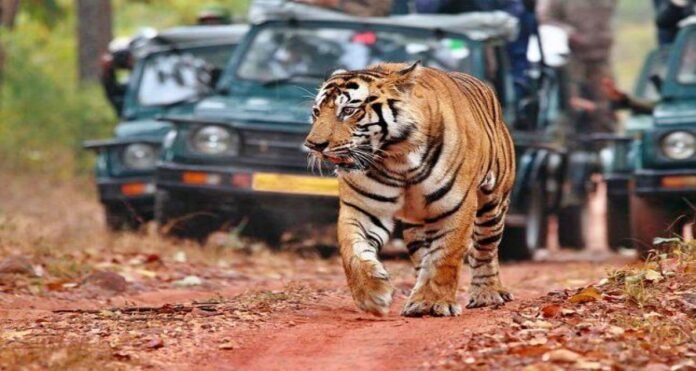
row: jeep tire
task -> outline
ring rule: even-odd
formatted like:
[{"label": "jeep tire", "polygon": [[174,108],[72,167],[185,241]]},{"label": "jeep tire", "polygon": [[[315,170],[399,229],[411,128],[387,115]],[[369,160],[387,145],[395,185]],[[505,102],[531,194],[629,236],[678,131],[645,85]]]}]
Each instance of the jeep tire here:
[{"label": "jeep tire", "polygon": [[589,207],[586,199],[582,204],[565,206],[560,208],[557,213],[558,223],[558,240],[561,247],[580,250],[586,247],[586,239],[588,211]]},{"label": "jeep tire", "polygon": [[607,243],[611,250],[617,251],[622,247],[631,247],[631,229],[629,199],[629,195],[607,195],[606,216],[606,223]]},{"label": "jeep tire", "polygon": [[189,195],[184,193],[162,190],[158,190],[155,195],[155,218],[160,228],[161,233],[168,236],[179,238],[195,240],[200,243],[204,243],[209,235],[220,227],[222,223],[222,218],[220,214],[212,210],[206,209],[205,205]]},{"label": "jeep tire", "polygon": [[657,237],[674,237],[678,234],[681,234],[681,228],[683,224],[688,218],[679,218],[683,214],[679,212],[669,200],[653,197],[643,197],[633,194],[630,197],[630,214],[631,238],[633,245],[642,257],[647,256],[648,252],[653,249],[653,240]]},{"label": "jeep tire", "polygon": [[530,190],[530,197],[526,209],[526,222],[524,226],[506,227],[500,246],[499,254],[502,260],[527,260],[533,258],[534,252],[538,249],[545,248],[548,229],[548,215],[546,211],[547,200],[543,187],[539,186],[533,186]]},{"label": "jeep tire", "polygon": [[139,229],[145,221],[145,217],[141,215],[131,206],[125,203],[108,203],[103,204],[106,224],[109,230],[116,232],[123,231],[131,231]]}]

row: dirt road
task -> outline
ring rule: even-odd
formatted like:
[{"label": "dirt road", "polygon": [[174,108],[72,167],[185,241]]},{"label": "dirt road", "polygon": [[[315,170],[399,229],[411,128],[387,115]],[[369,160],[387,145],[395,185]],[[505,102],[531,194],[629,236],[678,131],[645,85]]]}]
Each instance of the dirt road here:
[{"label": "dirt road", "polygon": [[[250,369],[339,369],[343,370],[368,369],[411,369],[420,367],[433,361],[436,354],[464,332],[494,326],[499,318],[512,316],[520,302],[531,299],[568,284],[586,284],[603,274],[602,266],[589,263],[533,263],[509,265],[503,268],[504,279],[517,295],[517,302],[498,309],[485,309],[467,310],[460,318],[404,318],[397,315],[413,280],[405,277],[400,277],[397,282],[400,291],[390,316],[378,318],[356,312],[340,277],[332,279],[330,287],[337,295],[323,298],[316,303],[272,316],[271,324],[286,324],[291,321],[296,325],[278,330],[273,326],[256,332],[242,332],[235,334],[244,339],[238,351],[226,353],[220,359],[207,363],[220,369],[230,365]],[[460,301],[464,302],[465,293],[461,292]],[[605,263],[607,268],[612,263]]]},{"label": "dirt road", "polygon": [[[57,186],[21,177],[0,195],[0,260],[18,256],[28,261],[28,272],[0,275],[0,369],[14,369],[23,364],[44,368],[110,368],[296,370],[352,369],[415,369],[434,365],[456,340],[475,331],[499,329],[515,315],[519,307],[553,290],[585,286],[602,278],[607,270],[626,264],[629,260],[610,254],[600,247],[584,253],[553,250],[540,261],[502,265],[502,279],[517,299],[501,308],[465,310],[460,318],[404,318],[397,315],[414,281],[413,271],[408,261],[391,261],[386,264],[397,289],[390,315],[380,318],[358,312],[350,299],[338,259],[302,258],[290,253],[271,253],[253,244],[228,238],[202,247],[188,243],[164,240],[151,230],[135,234],[113,235],[102,230],[99,205],[84,190],[89,184],[67,183]],[[468,276],[460,287],[459,300],[465,304]],[[97,280],[93,272],[112,272],[116,275]]]},{"label": "dirt road", "polygon": [[[509,264],[502,268],[504,280],[516,295],[516,301],[500,308],[466,310],[459,318],[402,318],[398,312],[413,281],[407,262],[388,263],[398,289],[391,314],[381,319],[358,312],[350,298],[337,262],[303,261],[303,272],[277,279],[248,275],[241,270],[243,277],[211,285],[217,289],[168,289],[113,296],[98,294],[88,299],[56,299],[22,295],[0,294],[0,325],[3,331],[21,333],[29,328],[32,334],[18,340],[32,346],[46,346],[41,340],[75,341],[109,345],[107,352],[120,362],[166,369],[326,370],[414,369],[434,364],[451,343],[467,333],[494,328],[515,315],[519,306],[551,291],[570,286],[581,287],[596,281],[605,274],[605,270],[626,263],[620,259],[614,258],[601,262],[544,262]],[[127,308],[160,308],[164,305],[189,305],[196,301],[208,302],[211,297],[217,298],[214,310],[194,310],[181,316],[170,316],[167,310],[157,309],[140,319],[128,313]],[[83,336],[71,338],[70,331],[81,331]],[[462,287],[460,301],[465,302],[466,293]],[[55,310],[78,310],[71,313],[56,313]],[[311,270],[315,262],[324,269]],[[182,322],[189,323],[181,332]],[[81,310],[94,310],[86,314]]]}]

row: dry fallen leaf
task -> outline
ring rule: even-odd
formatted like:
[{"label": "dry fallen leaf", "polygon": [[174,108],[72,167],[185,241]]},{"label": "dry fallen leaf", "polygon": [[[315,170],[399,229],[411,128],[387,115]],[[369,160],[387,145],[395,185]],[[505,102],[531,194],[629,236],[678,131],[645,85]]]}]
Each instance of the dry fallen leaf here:
[{"label": "dry fallen leaf", "polygon": [[543,345],[547,343],[549,339],[543,336],[539,335],[531,339],[529,342],[530,345]]},{"label": "dry fallen leaf", "polygon": [[529,365],[522,369],[524,371],[554,371],[561,370],[563,369],[559,367],[551,364],[535,364],[533,365]]},{"label": "dry fallen leaf", "polygon": [[152,349],[158,349],[164,347],[164,343],[161,338],[157,337],[155,337],[146,344],[146,347]]},{"label": "dry fallen leaf", "polygon": [[544,318],[553,318],[557,316],[561,310],[562,309],[560,305],[556,304],[552,304],[546,306],[541,309],[542,314]]},{"label": "dry fallen leaf", "polygon": [[574,352],[567,349],[558,349],[546,353],[542,356],[542,360],[548,362],[558,362],[571,363],[580,360],[581,356],[577,353]]},{"label": "dry fallen leaf", "polygon": [[654,270],[650,269],[645,272],[645,280],[649,281],[654,282],[661,280],[663,277],[660,273]]},{"label": "dry fallen leaf", "polygon": [[599,300],[602,298],[601,292],[596,288],[592,286],[588,286],[590,287],[585,288],[578,293],[572,296],[568,300],[572,303],[577,304],[591,302]]},{"label": "dry fallen leaf", "polygon": [[581,360],[577,362],[576,362],[574,366],[575,368],[585,370],[598,370],[602,368],[602,364],[599,362],[589,361],[585,361]]},{"label": "dry fallen leaf", "polygon": [[238,348],[238,346],[235,342],[231,341],[229,341],[219,345],[218,348],[224,350],[233,350]]},{"label": "dry fallen leaf", "polygon": [[524,346],[512,348],[507,353],[523,357],[537,357],[546,353],[551,349],[547,346],[539,345],[534,345],[530,346]]},{"label": "dry fallen leaf", "polygon": [[619,336],[624,334],[625,330],[623,328],[616,326],[611,326],[608,328],[608,332],[611,334],[615,336]]},{"label": "dry fallen leaf", "polygon": [[200,277],[191,275],[189,275],[182,279],[174,282],[174,286],[179,287],[186,287],[197,286],[202,285],[203,281]]}]

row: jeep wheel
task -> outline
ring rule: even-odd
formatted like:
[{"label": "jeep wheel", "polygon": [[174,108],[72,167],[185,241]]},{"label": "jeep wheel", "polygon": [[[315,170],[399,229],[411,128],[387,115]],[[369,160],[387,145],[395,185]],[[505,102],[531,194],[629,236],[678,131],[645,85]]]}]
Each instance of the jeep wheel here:
[{"label": "jeep wheel", "polygon": [[122,231],[130,231],[139,229],[145,221],[144,216],[139,215],[135,209],[126,204],[104,204],[105,221],[108,229],[115,232]]},{"label": "jeep wheel", "polygon": [[630,215],[631,237],[633,245],[642,256],[646,256],[649,251],[653,248],[653,239],[657,237],[674,237],[675,233],[679,233],[681,225],[678,221],[679,213],[675,213],[668,203],[661,199],[655,198],[642,197],[632,194],[630,197]]},{"label": "jeep wheel", "polygon": [[272,249],[280,249],[281,239],[289,224],[286,220],[275,213],[271,211],[257,210],[249,214],[248,224],[242,232],[242,235],[265,241]]},{"label": "jeep wheel", "polygon": [[203,244],[209,235],[220,227],[222,218],[219,214],[213,211],[206,210],[204,205],[198,202],[187,194],[167,191],[158,190],[155,196],[155,218],[158,223],[163,234],[179,238],[195,240]]},{"label": "jeep wheel", "polygon": [[557,213],[558,221],[558,234],[559,246],[579,250],[584,248],[586,244],[586,237],[588,206],[587,200],[583,204],[567,206],[560,208]]},{"label": "jeep wheel", "polygon": [[545,194],[542,187],[534,186],[530,191],[530,198],[527,207],[525,226],[519,227],[508,227],[505,231],[501,242],[500,255],[503,260],[526,260],[532,258],[535,250],[545,247],[546,243],[548,222],[548,216],[546,212],[546,203]]},{"label": "jeep wheel", "polygon": [[608,242],[608,246],[614,251],[618,251],[622,247],[631,247],[631,227],[629,209],[629,197],[626,195],[607,195],[606,218],[606,226]]}]

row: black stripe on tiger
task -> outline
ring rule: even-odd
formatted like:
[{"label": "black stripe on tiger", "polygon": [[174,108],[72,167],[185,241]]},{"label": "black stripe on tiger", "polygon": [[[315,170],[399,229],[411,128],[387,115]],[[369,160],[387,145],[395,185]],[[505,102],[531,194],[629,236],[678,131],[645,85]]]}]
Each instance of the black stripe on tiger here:
[{"label": "black stripe on tiger", "polygon": [[351,182],[345,179],[346,184],[353,190],[357,193],[363,196],[376,201],[381,202],[396,203],[399,197],[388,197],[369,192],[366,191],[360,188]]},{"label": "black stripe on tiger", "polygon": [[425,198],[426,205],[432,204],[446,195],[452,188],[458,175],[460,169],[464,162],[461,162],[451,177],[449,181],[440,188],[433,192],[424,196]]},{"label": "black stripe on tiger", "polygon": [[435,144],[435,148],[429,159],[426,160],[422,165],[419,172],[409,179],[406,184],[413,185],[420,183],[429,177],[432,172],[436,166],[441,156],[444,145],[441,139]]},{"label": "black stripe on tiger", "polygon": [[442,213],[436,216],[429,218],[425,218],[425,222],[429,224],[435,223],[450,216],[454,214],[460,209],[464,202],[467,196],[466,194],[453,208]]},{"label": "black stripe on tiger", "polygon": [[433,254],[433,253],[443,249],[443,247],[442,245],[435,248],[431,249],[430,248],[427,252],[421,256],[421,260],[429,255]]},{"label": "black stripe on tiger", "polygon": [[504,217],[504,212],[500,213],[494,217],[486,221],[480,223],[476,222],[475,224],[477,227],[481,227],[485,228],[488,227],[492,227],[496,225],[501,222],[501,221]]},{"label": "black stripe on tiger", "polygon": [[498,206],[499,202],[498,200],[492,200],[485,204],[480,208],[478,209],[476,213],[476,217],[480,217],[493,210]]},{"label": "black stripe on tiger", "polygon": [[[427,147],[425,151],[421,156],[419,164],[416,166],[408,169],[407,172],[410,173],[417,171],[423,167],[428,161],[428,160],[436,149],[436,145],[434,145],[432,141],[427,142]],[[437,142],[434,143],[440,142],[439,141],[439,137]]]},{"label": "black stripe on tiger", "polygon": [[375,247],[377,251],[381,250],[384,243],[380,236],[372,232],[368,232],[362,224],[357,219],[353,219],[346,224],[352,225],[357,227],[361,230],[363,237],[369,241],[373,247]]},{"label": "black stripe on tiger", "polygon": [[383,185],[395,188],[399,188],[403,186],[405,182],[399,179],[392,178],[383,173],[377,169],[373,165],[368,171],[365,175],[372,180]]},{"label": "black stripe on tiger", "polygon": [[495,233],[502,232],[505,226],[504,223],[500,223],[500,224],[491,229],[484,232],[479,232],[478,230],[474,232],[474,236],[478,238],[483,238]]},{"label": "black stripe on tiger", "polygon": [[429,237],[412,241],[407,244],[407,249],[409,254],[412,255],[420,249],[424,247],[428,247],[434,242],[444,237],[448,234],[452,232],[452,230],[449,230],[441,232],[437,230],[427,231],[426,234],[433,234]]},{"label": "black stripe on tiger", "polygon": [[341,203],[354,209],[358,211],[368,217],[372,223],[373,224],[379,228],[385,231],[389,237],[391,233],[377,217],[356,205],[346,201],[341,200]]}]

